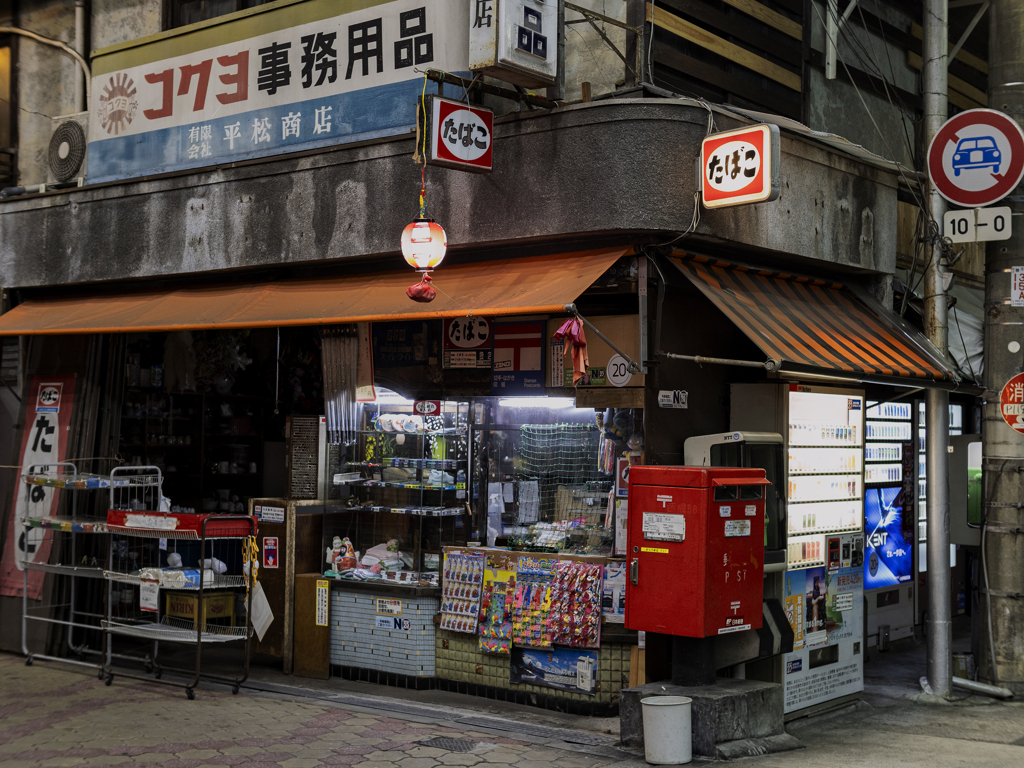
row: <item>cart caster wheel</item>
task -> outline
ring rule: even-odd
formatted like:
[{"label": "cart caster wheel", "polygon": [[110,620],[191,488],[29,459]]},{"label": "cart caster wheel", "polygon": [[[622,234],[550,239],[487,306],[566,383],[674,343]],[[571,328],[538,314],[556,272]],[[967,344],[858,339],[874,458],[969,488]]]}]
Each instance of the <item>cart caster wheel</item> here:
[{"label": "cart caster wheel", "polygon": [[154,665],[151,663],[147,662],[144,667],[146,673],[152,673],[154,670]]},{"label": "cart caster wheel", "polygon": [[113,675],[109,673],[105,679],[105,685],[107,686],[111,686],[113,681]]},{"label": "cart caster wheel", "polygon": [[157,669],[156,673],[155,674],[155,679],[159,680],[162,676],[162,669]]},{"label": "cart caster wheel", "polygon": [[190,700],[194,700],[195,696],[194,692],[191,688],[187,688],[186,691],[187,698]]},{"label": "cart caster wheel", "polygon": [[28,666],[32,666],[33,662],[33,658],[30,656],[28,656],[25,661],[25,665]]},{"label": "cart caster wheel", "polygon": [[238,684],[234,684],[232,688],[232,693],[233,695],[237,695],[239,693],[240,687]]}]

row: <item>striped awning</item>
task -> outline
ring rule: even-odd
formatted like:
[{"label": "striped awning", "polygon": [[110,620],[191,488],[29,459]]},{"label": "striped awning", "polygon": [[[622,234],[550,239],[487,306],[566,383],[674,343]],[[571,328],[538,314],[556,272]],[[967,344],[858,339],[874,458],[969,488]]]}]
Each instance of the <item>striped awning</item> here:
[{"label": "striped awning", "polygon": [[876,377],[920,380],[924,382],[945,382],[959,380],[951,366],[922,335],[896,315],[880,306],[871,306],[842,283],[750,268],[689,254],[671,258],[682,272],[741,330],[770,358],[781,361],[784,370]]}]

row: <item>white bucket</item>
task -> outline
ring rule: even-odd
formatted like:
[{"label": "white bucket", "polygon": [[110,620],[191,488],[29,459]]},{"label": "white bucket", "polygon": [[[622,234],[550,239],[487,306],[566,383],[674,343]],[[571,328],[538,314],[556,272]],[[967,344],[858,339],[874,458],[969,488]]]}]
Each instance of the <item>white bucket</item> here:
[{"label": "white bucket", "polygon": [[672,765],[689,763],[692,759],[691,746],[691,710],[692,698],[677,696],[656,696],[641,699],[646,763],[663,765]]}]

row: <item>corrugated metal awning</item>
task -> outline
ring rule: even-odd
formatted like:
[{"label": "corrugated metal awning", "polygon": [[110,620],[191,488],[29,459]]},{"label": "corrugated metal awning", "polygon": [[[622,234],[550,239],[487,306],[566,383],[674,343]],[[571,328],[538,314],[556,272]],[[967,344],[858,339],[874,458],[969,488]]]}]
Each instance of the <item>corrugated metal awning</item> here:
[{"label": "corrugated metal awning", "polygon": [[733,323],[771,359],[783,361],[783,370],[891,379],[920,380],[922,387],[929,382],[951,382],[959,380],[951,366],[927,339],[896,315],[880,306],[871,306],[843,283],[751,268],[694,255],[675,255],[671,260]]}]

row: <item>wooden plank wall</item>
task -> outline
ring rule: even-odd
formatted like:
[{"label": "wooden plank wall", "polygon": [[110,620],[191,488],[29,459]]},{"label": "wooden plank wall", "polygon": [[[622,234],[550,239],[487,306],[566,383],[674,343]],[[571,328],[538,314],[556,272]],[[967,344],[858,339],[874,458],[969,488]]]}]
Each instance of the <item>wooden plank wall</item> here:
[{"label": "wooden plank wall", "polygon": [[646,3],[645,19],[657,28],[654,47],[654,80],[656,84],[719,102],[772,112],[797,119],[801,119],[803,82],[803,0],[779,0],[774,4],[786,12],[773,9],[758,0],[659,0],[657,7]]}]

